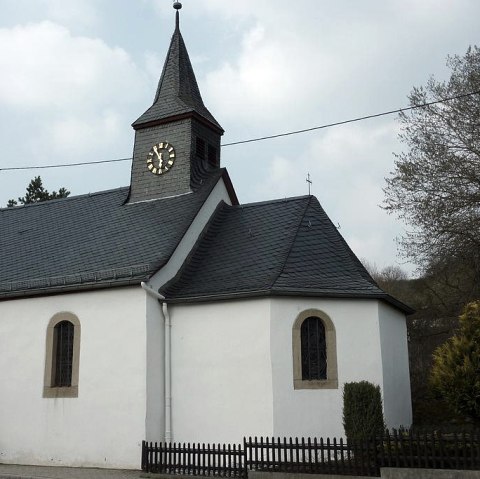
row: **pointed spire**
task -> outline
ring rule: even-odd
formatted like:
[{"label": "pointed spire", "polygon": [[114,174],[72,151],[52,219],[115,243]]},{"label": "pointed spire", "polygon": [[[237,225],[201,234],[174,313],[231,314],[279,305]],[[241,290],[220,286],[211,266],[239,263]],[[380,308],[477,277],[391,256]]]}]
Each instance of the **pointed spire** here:
[{"label": "pointed spire", "polygon": [[180,31],[179,20],[179,10],[183,7],[179,1],[175,1],[173,6],[176,11],[176,17],[175,30],[173,34],[168,52],[153,104],[143,115],[134,122],[132,126],[136,129],[146,124],[150,125],[180,115],[197,114],[222,132],[223,129],[204,105],[184,41]]}]

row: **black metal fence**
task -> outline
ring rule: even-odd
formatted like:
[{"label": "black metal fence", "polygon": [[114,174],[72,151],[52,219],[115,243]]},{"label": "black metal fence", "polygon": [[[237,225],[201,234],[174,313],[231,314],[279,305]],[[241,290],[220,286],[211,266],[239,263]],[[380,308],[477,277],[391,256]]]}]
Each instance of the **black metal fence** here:
[{"label": "black metal fence", "polygon": [[143,441],[142,446],[142,470],[147,472],[169,474],[181,474],[203,476],[242,477],[246,476],[244,453],[240,445],[203,444],[149,443]]},{"label": "black metal fence", "polygon": [[284,472],[351,475],[372,476],[380,476],[380,470],[376,461],[376,450],[374,441],[347,441],[327,438],[326,440],[289,438],[265,439],[250,438],[244,441],[245,461],[247,469],[256,471],[273,472]]},{"label": "black metal fence", "polygon": [[445,469],[474,470],[480,470],[480,430],[456,432],[399,430],[392,433],[387,432],[383,437],[376,439],[378,452],[377,461],[381,467],[399,467]]},{"label": "black metal fence", "polygon": [[249,470],[269,472],[287,472],[368,476],[380,476],[380,468],[389,467],[480,470],[480,431],[460,432],[420,431],[402,430],[389,432],[368,440],[347,441],[334,439],[288,438],[253,438],[244,439],[243,447],[239,445],[169,444],[143,442],[142,453],[142,469],[147,472],[174,474],[185,474],[205,476],[246,477]]}]

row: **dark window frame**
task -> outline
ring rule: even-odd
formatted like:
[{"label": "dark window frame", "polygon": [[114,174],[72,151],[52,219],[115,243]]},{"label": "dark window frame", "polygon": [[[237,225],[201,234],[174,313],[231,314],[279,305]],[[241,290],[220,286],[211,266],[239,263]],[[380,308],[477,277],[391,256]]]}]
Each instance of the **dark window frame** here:
[{"label": "dark window frame", "polygon": [[[50,320],[46,332],[46,347],[43,398],[78,398],[81,327],[80,322],[77,316],[70,312],[58,312]],[[72,335],[72,329],[70,325],[56,326],[63,322],[69,322],[73,327],[73,338]],[[65,327],[66,337],[62,337],[60,330]],[[57,368],[57,361],[60,361],[61,365]],[[67,343],[62,342],[66,339]]]},{"label": "dark window frame", "polygon": [[199,137],[196,138],[196,142],[195,149],[196,147],[195,153],[197,157],[203,160],[205,159],[206,153],[206,144],[205,140]]},{"label": "dark window frame", "polygon": [[[314,308],[310,308],[300,312],[293,323],[292,331],[293,381],[293,386],[295,390],[306,389],[338,389],[338,376],[336,335],[335,326],[328,314],[321,310]],[[322,321],[325,331],[326,365],[326,379],[304,379],[302,369],[302,340],[301,335],[303,322],[312,316]]]},{"label": "dark window frame", "polygon": [[56,324],[54,328],[54,346],[55,364],[54,377],[52,387],[71,387],[72,379],[73,359],[74,337],[74,324],[66,319]]},{"label": "dark window frame", "polygon": [[217,167],[218,165],[218,159],[217,148],[216,148],[212,145],[209,144],[208,147],[208,163],[212,166]]},{"label": "dark window frame", "polygon": [[326,335],[325,326],[323,322],[320,318],[314,316],[310,316],[303,321],[301,327],[301,345],[302,367],[302,380],[327,380],[327,358]]}]

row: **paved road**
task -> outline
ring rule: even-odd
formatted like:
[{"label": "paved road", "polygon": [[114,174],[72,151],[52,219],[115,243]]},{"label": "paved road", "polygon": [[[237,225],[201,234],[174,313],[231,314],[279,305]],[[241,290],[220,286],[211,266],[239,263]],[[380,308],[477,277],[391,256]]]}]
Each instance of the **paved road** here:
[{"label": "paved road", "polygon": [[28,466],[6,465],[0,464],[0,479],[91,479],[136,479],[147,476],[141,471],[101,469],[89,468],[46,467],[42,466]]}]

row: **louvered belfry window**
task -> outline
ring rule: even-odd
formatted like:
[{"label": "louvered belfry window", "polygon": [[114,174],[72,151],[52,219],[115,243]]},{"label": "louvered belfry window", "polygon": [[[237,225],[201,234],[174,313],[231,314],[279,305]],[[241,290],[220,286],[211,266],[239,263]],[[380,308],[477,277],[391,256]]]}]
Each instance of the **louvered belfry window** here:
[{"label": "louvered belfry window", "polygon": [[204,140],[198,137],[196,139],[196,154],[198,158],[204,159],[205,157],[206,145]]},{"label": "louvered belfry window", "polygon": [[210,165],[215,167],[218,166],[217,163],[217,152],[216,148],[211,145],[208,145],[208,161],[210,164]]},{"label": "louvered belfry window", "polygon": [[303,321],[301,328],[301,345],[302,367],[302,380],[320,380],[327,379],[327,365],[326,344],[325,327],[321,319],[316,317],[309,317]]},{"label": "louvered belfry window", "polygon": [[73,355],[74,333],[74,325],[69,321],[62,321],[54,327],[55,343],[55,364],[54,387],[70,387],[72,379],[72,365]]}]

